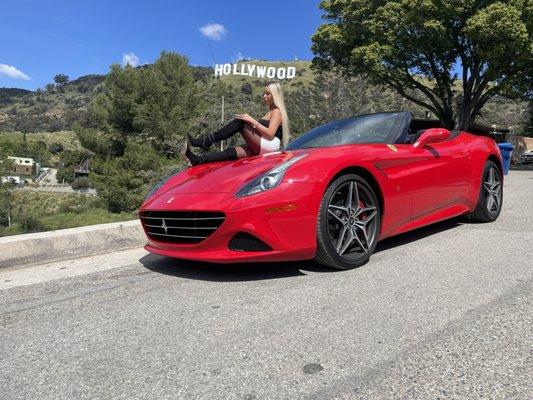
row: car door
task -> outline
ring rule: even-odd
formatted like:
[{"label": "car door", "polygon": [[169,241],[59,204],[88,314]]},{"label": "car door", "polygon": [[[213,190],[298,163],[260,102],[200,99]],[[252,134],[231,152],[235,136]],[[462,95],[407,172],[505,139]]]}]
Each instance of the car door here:
[{"label": "car door", "polygon": [[412,188],[412,202],[411,219],[415,219],[424,215],[456,203],[462,202],[467,197],[469,188],[468,181],[470,166],[470,158],[465,139],[459,132],[453,132],[451,138],[445,141],[432,143],[423,148],[409,147],[410,157],[417,162],[412,164],[412,180],[409,184]]}]

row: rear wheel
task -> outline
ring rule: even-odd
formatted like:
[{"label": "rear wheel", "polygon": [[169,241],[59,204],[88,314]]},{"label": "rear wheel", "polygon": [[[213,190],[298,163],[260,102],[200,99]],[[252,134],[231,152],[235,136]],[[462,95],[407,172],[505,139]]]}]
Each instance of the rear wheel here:
[{"label": "rear wheel", "polygon": [[488,160],[485,165],[482,176],[482,181],[477,204],[475,209],[471,215],[471,219],[481,222],[491,222],[497,219],[501,211],[503,200],[503,194],[502,179],[500,171],[497,166],[493,161]]},{"label": "rear wheel", "polygon": [[381,214],[378,201],[373,189],[363,178],[355,174],[346,174],[336,179],[328,188],[322,199],[318,216],[317,233],[317,251],[315,259],[318,263],[338,269],[351,269],[362,265],[366,263],[376,248],[381,220]]}]

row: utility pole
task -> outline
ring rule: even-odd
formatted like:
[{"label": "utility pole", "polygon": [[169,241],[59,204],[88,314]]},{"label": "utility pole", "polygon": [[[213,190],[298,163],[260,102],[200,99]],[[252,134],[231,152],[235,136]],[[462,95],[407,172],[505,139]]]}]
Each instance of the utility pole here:
[{"label": "utility pole", "polygon": [[[216,62],[208,36],[206,36],[206,39],[211,56],[214,64],[216,65]],[[221,118],[221,124],[225,123],[224,122],[224,97],[222,94],[222,99]],[[220,143],[220,150],[222,151],[224,148],[224,143],[223,139]]]},{"label": "utility pole", "polygon": [[[225,102],[224,95],[222,95],[222,99],[221,116],[221,127],[224,123],[224,114]],[[220,143],[220,150],[222,151],[224,149],[223,140]]]}]

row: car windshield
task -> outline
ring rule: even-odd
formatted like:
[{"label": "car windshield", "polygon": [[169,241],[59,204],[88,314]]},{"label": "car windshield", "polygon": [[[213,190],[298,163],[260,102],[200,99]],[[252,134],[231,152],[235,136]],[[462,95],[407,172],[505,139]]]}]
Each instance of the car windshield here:
[{"label": "car windshield", "polygon": [[301,136],[287,146],[287,150],[291,150],[315,147],[326,147],[350,144],[358,144],[379,143],[392,144],[406,127],[406,116],[409,114],[405,112],[397,112],[395,113],[383,113],[364,115],[332,122],[315,128]]}]

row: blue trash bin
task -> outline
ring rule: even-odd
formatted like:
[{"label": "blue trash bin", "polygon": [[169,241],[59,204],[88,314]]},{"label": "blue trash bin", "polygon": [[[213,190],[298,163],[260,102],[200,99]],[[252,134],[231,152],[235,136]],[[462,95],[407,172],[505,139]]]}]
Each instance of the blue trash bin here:
[{"label": "blue trash bin", "polygon": [[511,158],[513,147],[514,146],[510,143],[504,142],[506,143],[499,143],[498,146],[500,150],[500,152],[502,156],[504,175],[507,175],[509,170]]}]

